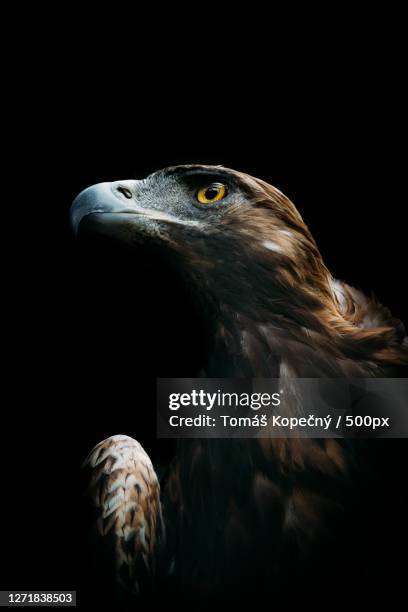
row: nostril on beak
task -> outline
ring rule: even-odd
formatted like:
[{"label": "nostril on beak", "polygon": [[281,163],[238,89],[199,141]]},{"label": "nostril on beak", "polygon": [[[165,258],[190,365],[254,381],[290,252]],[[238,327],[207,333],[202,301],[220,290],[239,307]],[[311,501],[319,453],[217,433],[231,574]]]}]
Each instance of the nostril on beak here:
[{"label": "nostril on beak", "polygon": [[117,190],[128,199],[132,199],[132,194],[130,190],[122,186],[118,186],[120,187],[117,187]]}]

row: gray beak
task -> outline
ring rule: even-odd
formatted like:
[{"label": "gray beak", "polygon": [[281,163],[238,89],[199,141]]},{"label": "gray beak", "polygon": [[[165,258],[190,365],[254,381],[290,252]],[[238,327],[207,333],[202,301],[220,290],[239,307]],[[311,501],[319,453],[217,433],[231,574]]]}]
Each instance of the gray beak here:
[{"label": "gray beak", "polygon": [[79,226],[83,218],[91,214],[127,213],[134,214],[139,214],[144,211],[137,205],[134,197],[135,193],[135,188],[137,181],[129,180],[109,182],[100,183],[87,188],[78,195],[71,206],[70,217],[71,225],[75,234],[77,234]]}]

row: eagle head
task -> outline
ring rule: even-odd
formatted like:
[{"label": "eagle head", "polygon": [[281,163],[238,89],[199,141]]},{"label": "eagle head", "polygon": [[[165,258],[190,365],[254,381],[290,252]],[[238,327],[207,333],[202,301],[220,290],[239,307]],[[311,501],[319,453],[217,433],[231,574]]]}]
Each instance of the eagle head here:
[{"label": "eagle head", "polygon": [[168,257],[177,259],[179,268],[195,280],[208,295],[225,304],[238,300],[244,308],[245,295],[250,295],[254,313],[271,307],[273,300],[275,311],[280,308],[279,289],[285,288],[285,302],[290,287],[313,285],[313,292],[320,291],[332,297],[327,281],[328,275],[314,241],[297,210],[290,200],[277,189],[260,180],[243,173],[217,166],[188,165],[169,168],[154,173],[142,180],[128,180],[97,184],[84,190],[74,201],[71,211],[71,223],[76,234],[84,230],[98,233],[131,246],[149,246],[164,251]]}]

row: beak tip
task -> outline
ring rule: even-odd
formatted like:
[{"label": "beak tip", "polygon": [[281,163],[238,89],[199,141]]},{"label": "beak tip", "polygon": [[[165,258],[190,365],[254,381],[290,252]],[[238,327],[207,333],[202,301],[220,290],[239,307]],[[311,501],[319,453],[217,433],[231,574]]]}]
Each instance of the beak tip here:
[{"label": "beak tip", "polygon": [[109,188],[111,183],[99,183],[85,189],[78,194],[72,203],[69,216],[72,230],[75,236],[77,236],[80,223],[85,216],[93,212],[103,211],[107,203],[112,196]]}]

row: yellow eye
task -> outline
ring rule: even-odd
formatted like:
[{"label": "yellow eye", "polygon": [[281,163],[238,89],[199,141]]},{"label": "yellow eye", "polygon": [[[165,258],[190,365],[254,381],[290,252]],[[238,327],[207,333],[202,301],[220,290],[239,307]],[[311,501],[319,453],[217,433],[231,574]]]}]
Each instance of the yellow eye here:
[{"label": "yellow eye", "polygon": [[227,192],[226,186],[220,183],[214,183],[210,185],[202,188],[197,192],[197,200],[202,204],[208,204],[216,202],[224,198]]}]

